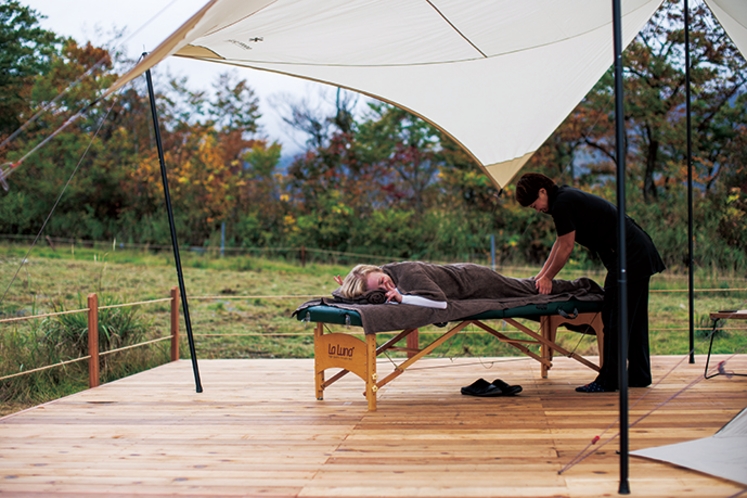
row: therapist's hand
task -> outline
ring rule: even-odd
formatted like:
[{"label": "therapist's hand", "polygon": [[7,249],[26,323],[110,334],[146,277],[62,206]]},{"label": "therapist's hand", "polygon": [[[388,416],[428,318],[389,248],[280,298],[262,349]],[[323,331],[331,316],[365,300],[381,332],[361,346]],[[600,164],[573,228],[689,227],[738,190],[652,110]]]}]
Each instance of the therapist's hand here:
[{"label": "therapist's hand", "polygon": [[540,294],[544,294],[546,295],[552,293],[552,280],[546,277],[535,278],[535,287]]}]

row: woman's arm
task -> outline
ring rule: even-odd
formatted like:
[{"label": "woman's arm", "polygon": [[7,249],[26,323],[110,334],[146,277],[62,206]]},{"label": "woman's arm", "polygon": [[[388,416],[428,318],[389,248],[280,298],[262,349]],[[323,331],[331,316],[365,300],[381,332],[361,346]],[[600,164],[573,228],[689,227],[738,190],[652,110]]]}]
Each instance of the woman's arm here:
[{"label": "woman's arm", "polygon": [[540,279],[545,275],[552,264],[557,252],[558,248],[558,242],[557,238],[552,247],[551,251],[546,260],[542,268],[538,274],[534,277],[536,281]]},{"label": "woman's arm", "polygon": [[535,285],[538,291],[542,294],[550,294],[552,290],[552,279],[557,275],[567,262],[573,249],[575,241],[575,231],[567,234],[557,237],[550,254],[540,273],[535,278]]},{"label": "woman's arm", "polygon": [[419,296],[413,295],[402,295],[400,303],[424,307],[442,309],[447,309],[447,302],[443,301],[436,301]]},{"label": "woman's arm", "polygon": [[436,301],[420,296],[407,294],[403,295],[396,288],[386,292],[387,299],[387,303],[394,304],[408,304],[417,306],[441,309],[447,309],[447,301]]}]

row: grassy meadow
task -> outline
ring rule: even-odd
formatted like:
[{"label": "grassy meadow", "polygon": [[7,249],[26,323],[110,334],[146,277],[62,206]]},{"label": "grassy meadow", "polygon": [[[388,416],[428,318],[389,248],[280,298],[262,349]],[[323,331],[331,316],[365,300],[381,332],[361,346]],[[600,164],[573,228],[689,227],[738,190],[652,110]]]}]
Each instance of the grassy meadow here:
[{"label": "grassy meadow", "polygon": [[[181,255],[197,358],[307,358],[313,355],[313,326],[290,317],[298,305],[316,296],[328,296],[336,286],[332,276],[346,273],[351,264],[323,264],[245,256],[226,256],[186,251]],[[0,319],[86,308],[87,294],[98,293],[100,306],[147,301],[168,298],[170,289],[178,285],[172,254],[166,251],[126,250],[72,246],[38,246],[27,256],[27,246],[0,244]],[[84,334],[87,328],[85,312],[0,324],[0,377],[87,355]],[[652,278],[650,302],[650,342],[653,355],[684,355],[689,351],[687,276],[668,271]],[[33,405],[87,388],[87,363],[83,361],[0,381],[0,416]],[[169,302],[157,302],[100,311],[102,351],[169,335]],[[711,324],[707,313],[720,309],[747,309],[747,282],[743,276],[700,270],[696,274],[695,315],[696,319],[695,354],[706,353]],[[169,340],[108,355],[102,358],[102,383],[169,361]],[[515,356],[516,350],[475,329],[460,333],[434,353],[440,356]],[[745,352],[747,347],[746,323],[725,322],[714,347],[716,353]],[[593,337],[564,331],[560,340],[563,346],[580,354],[596,354],[596,343]],[[558,278],[591,277],[601,283],[605,273],[566,267]],[[498,270],[509,276],[524,277],[533,275],[538,269],[505,267]],[[188,358],[189,351],[182,321],[181,357]],[[421,328],[422,335],[443,329]]]}]

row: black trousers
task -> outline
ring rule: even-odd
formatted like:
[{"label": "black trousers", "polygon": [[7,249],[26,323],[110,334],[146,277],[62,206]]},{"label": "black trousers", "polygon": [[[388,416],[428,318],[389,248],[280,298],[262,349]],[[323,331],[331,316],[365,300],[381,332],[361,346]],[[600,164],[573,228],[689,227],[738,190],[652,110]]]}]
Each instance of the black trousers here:
[{"label": "black trousers", "polygon": [[[630,387],[644,387],[650,385],[652,381],[650,362],[648,327],[648,318],[649,276],[627,281],[628,307],[628,383]],[[603,305],[602,318],[604,329],[604,347],[602,368],[596,380],[600,384],[607,390],[614,390],[619,388],[618,375],[619,371],[618,364],[619,338],[618,319],[619,312],[618,304],[617,269],[609,271],[606,277],[604,286],[605,294]]]}]

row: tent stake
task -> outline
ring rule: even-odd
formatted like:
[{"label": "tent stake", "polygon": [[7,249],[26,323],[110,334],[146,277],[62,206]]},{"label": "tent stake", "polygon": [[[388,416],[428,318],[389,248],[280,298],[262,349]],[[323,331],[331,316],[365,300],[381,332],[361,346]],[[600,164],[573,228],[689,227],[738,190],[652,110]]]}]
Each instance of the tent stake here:
[{"label": "tent stake", "polygon": [[192,331],[187,297],[184,282],[173,213],[169,192],[167,175],[161,138],[159,127],[151,73],[150,69],[145,71],[146,76],[156,140],[166,204],[177,273],[185,322],[197,394],[203,391],[200,379]]},{"label": "tent stake", "polygon": [[618,233],[617,249],[618,253],[618,379],[619,383],[620,477],[618,494],[631,494],[628,479],[629,450],[628,437],[628,404],[627,345],[628,331],[627,300],[625,205],[625,162],[623,87],[622,74],[622,54],[621,13],[620,0],[613,0],[613,20],[615,95],[615,117],[617,173]]}]

